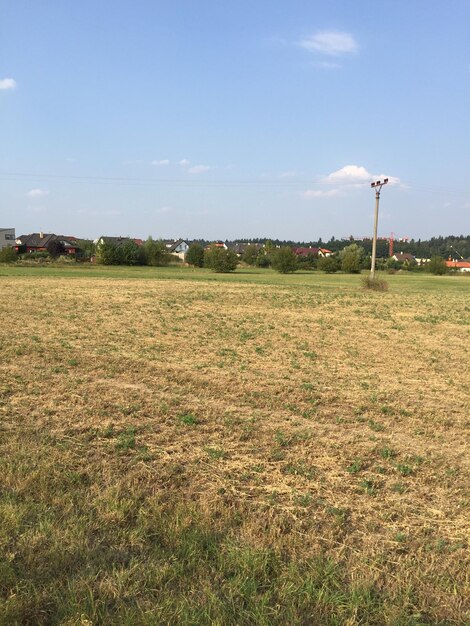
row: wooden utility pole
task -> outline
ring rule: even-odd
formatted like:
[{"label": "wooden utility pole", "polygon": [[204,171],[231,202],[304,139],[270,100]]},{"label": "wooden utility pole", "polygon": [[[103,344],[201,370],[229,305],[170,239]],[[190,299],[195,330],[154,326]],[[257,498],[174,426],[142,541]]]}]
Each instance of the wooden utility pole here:
[{"label": "wooden utility pole", "polygon": [[373,243],[372,248],[371,271],[371,278],[374,279],[375,277],[376,251],[377,239],[378,217],[380,194],[382,186],[388,183],[388,178],[385,178],[383,181],[379,180],[371,183],[371,187],[376,189],[376,193],[375,195],[376,199],[374,217],[374,222]]}]

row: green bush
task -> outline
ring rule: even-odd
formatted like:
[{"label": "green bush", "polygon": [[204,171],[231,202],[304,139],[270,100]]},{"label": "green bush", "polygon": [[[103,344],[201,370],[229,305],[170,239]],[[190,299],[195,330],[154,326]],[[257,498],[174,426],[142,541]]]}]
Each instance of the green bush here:
[{"label": "green bush", "polygon": [[426,266],[426,270],[431,273],[435,275],[443,275],[447,273],[447,267],[445,261],[441,256],[436,255],[431,258],[430,262]]},{"label": "green bush", "polygon": [[337,272],[340,268],[340,264],[339,260],[337,256],[330,256],[326,257],[322,257],[318,259],[317,265],[318,269],[324,272],[329,274]]},{"label": "green bush", "polygon": [[144,245],[145,264],[153,266],[167,266],[171,260],[171,256],[168,251],[163,241],[160,240],[156,241],[149,237]]},{"label": "green bush", "polygon": [[369,275],[362,277],[362,284],[364,289],[378,291],[388,291],[388,283],[384,279],[376,277],[373,278]]},{"label": "green bush", "polygon": [[275,250],[272,254],[272,267],[277,271],[281,273],[291,273],[295,272],[298,268],[298,261],[297,257],[291,248],[287,246],[285,246]]},{"label": "green bush", "polygon": [[242,260],[249,265],[253,266],[257,266],[258,257],[261,249],[256,246],[252,245],[248,245],[246,248],[244,253],[242,257]]},{"label": "green bush", "polygon": [[234,271],[238,264],[238,259],[236,254],[231,250],[216,246],[212,246],[204,251],[204,266],[209,268],[218,273],[225,273]]},{"label": "green bush", "polygon": [[341,266],[342,271],[349,273],[360,273],[362,266],[364,255],[364,248],[356,244],[352,244],[347,246],[340,252]]},{"label": "green bush", "polygon": [[185,257],[185,261],[189,264],[195,267],[204,267],[204,250],[203,246],[198,243],[192,243],[189,247]]},{"label": "green bush", "polygon": [[16,262],[17,258],[17,254],[14,248],[12,247],[6,247],[0,250],[0,262],[3,263],[7,263]]}]

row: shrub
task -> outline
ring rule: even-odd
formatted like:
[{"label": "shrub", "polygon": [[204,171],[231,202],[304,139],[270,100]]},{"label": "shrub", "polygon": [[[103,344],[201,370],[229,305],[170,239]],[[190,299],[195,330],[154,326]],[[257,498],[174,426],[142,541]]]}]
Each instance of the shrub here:
[{"label": "shrub", "polygon": [[209,268],[218,273],[225,273],[234,271],[238,264],[238,258],[234,251],[216,246],[212,246],[204,251],[204,265]]},{"label": "shrub", "polygon": [[444,275],[447,271],[447,267],[444,259],[440,256],[434,255],[426,266],[426,270],[435,275]]},{"label": "shrub", "polygon": [[345,247],[340,253],[341,264],[341,268],[344,272],[351,273],[360,273],[364,256],[364,249],[356,244],[352,244]]},{"label": "shrub", "polygon": [[272,267],[280,273],[290,273],[295,272],[298,268],[298,261],[297,257],[291,248],[287,246],[285,246],[275,250],[272,255]]},{"label": "shrub", "polygon": [[256,266],[261,268],[265,268],[270,267],[271,263],[271,261],[270,257],[266,252],[265,248],[261,248],[259,251],[256,261]]},{"label": "shrub", "polygon": [[318,269],[328,274],[337,272],[340,268],[340,264],[339,260],[337,256],[329,256],[327,257],[323,257],[319,258],[317,265]]},{"label": "shrub", "polygon": [[47,250],[51,257],[55,259],[64,254],[65,254],[65,247],[63,243],[57,239],[52,239],[47,245]]},{"label": "shrub", "polygon": [[375,277],[373,278],[369,275],[362,277],[362,284],[364,289],[378,291],[388,291],[388,283],[384,279]]},{"label": "shrub", "polygon": [[149,237],[144,245],[144,252],[147,265],[156,266],[165,266],[169,264],[171,256],[168,252],[164,242],[160,240],[156,241]]},{"label": "shrub", "polygon": [[3,263],[7,263],[16,262],[17,258],[17,254],[14,248],[10,247],[6,247],[0,250],[0,262]]},{"label": "shrub", "polygon": [[203,246],[198,243],[192,243],[189,247],[185,257],[185,261],[189,264],[195,267],[204,267],[204,250]]},{"label": "shrub", "polygon": [[244,253],[242,257],[242,260],[249,265],[253,266],[257,265],[258,255],[259,257],[260,249],[256,246],[252,245],[248,245],[246,248]]},{"label": "shrub", "polygon": [[117,246],[111,243],[105,243],[100,244],[96,249],[96,263],[103,265],[109,265],[120,264],[121,261]]}]

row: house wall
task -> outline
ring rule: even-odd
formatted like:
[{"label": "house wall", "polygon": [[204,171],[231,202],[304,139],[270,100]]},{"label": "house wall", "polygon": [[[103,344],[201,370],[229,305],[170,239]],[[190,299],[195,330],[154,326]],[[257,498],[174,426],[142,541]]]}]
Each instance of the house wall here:
[{"label": "house wall", "polygon": [[0,249],[7,247],[12,247],[16,245],[15,238],[16,240],[15,232],[15,228],[0,228]]}]

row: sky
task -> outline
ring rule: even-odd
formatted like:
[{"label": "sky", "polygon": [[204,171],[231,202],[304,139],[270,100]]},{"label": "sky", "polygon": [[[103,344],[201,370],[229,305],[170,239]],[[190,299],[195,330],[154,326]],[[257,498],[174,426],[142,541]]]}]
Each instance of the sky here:
[{"label": "sky", "polygon": [[93,238],[104,235],[141,237],[227,239],[264,237],[305,241],[372,234],[375,197],[370,181],[389,177],[380,197],[379,234],[423,238],[440,235],[470,233],[470,1],[386,0],[288,0],[79,0],[0,0],[0,228],[15,227],[17,236],[39,231]]}]

